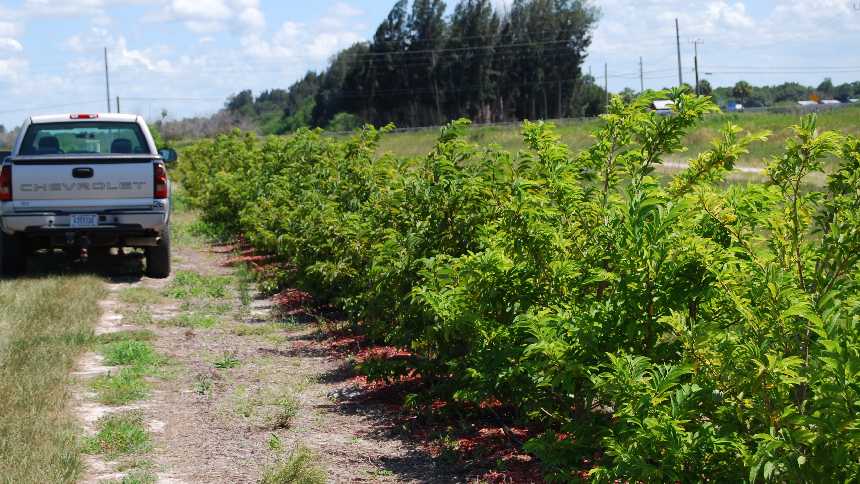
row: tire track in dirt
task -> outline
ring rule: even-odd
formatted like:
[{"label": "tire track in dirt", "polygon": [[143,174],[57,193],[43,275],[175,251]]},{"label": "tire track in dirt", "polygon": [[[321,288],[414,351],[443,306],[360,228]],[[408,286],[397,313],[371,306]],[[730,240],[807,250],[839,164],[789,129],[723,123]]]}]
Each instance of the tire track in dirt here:
[{"label": "tire track in dirt", "polygon": [[[105,365],[103,356],[91,350],[82,356],[73,375],[80,381],[74,392],[75,411],[83,426],[86,436],[91,437],[97,433],[97,422],[104,417],[116,413],[145,410],[149,406],[146,400],[127,405],[117,406],[106,405],[98,402],[96,393],[89,388],[90,382],[95,378],[114,372],[118,368]],[[94,330],[96,336],[133,330],[144,329],[134,325],[125,324],[123,315],[118,312],[121,306],[118,296],[121,290],[143,282],[132,282],[130,278],[127,282],[107,282],[108,297],[99,303],[102,313],[99,321]],[[118,470],[119,462],[106,460],[104,456],[99,454],[91,454],[84,457],[86,472],[81,478],[82,483],[100,483],[105,481],[122,480],[128,473]],[[147,431],[153,434],[157,434],[163,430],[163,423],[154,419],[147,419],[146,423]],[[166,474],[161,473],[157,475],[158,482],[179,484],[183,481],[177,480]],[[168,282],[151,280],[146,282],[149,286],[162,287]]]}]

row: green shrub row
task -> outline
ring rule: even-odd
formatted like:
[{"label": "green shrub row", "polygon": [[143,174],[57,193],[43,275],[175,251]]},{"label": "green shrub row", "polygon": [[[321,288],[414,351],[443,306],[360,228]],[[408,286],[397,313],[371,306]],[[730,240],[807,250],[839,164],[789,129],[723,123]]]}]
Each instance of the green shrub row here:
[{"label": "green shrub row", "polygon": [[[689,168],[669,179],[654,172],[667,155],[683,151],[682,138],[715,107],[710,100],[678,90],[645,95],[628,106],[615,98],[589,149],[573,154],[546,123],[523,123],[526,151],[513,154],[464,142],[468,121],[454,121],[442,130],[435,148],[424,158],[405,160],[377,154],[377,143],[386,130],[369,127],[345,141],[307,130],[263,141],[238,132],[196,144],[185,152],[178,173],[192,200],[210,222],[285,262],[274,283],[300,287],[343,308],[371,338],[410,350],[410,358],[371,362],[363,368],[375,379],[417,371],[436,395],[472,404],[498,400],[517,411],[520,420],[544,432],[525,446],[540,458],[549,479],[574,481],[586,458],[595,462],[589,476],[599,481],[854,481],[860,480],[860,297],[860,141],[831,132],[818,133],[814,116],[802,119],[781,156],[768,162],[768,184],[730,185],[722,182],[750,144],[766,140],[767,133],[744,134],[729,124],[707,150],[689,159]],[[839,163],[823,187],[810,186],[807,178],[835,159]],[[652,100],[665,97],[675,100],[675,115],[658,116],[648,108]]]}]

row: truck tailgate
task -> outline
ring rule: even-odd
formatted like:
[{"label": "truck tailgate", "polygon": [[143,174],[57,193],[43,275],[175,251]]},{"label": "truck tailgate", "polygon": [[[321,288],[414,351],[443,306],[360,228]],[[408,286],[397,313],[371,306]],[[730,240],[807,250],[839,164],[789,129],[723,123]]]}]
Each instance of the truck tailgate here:
[{"label": "truck tailgate", "polygon": [[[16,207],[31,210],[40,208],[57,209],[65,206],[69,208],[81,206],[80,202],[106,200],[116,201],[118,206],[134,206],[151,205],[154,187],[153,161],[123,160],[113,164],[104,160],[88,164],[85,160],[68,162],[39,163],[15,162],[12,171],[13,200]],[[71,202],[64,205],[63,201]]]}]

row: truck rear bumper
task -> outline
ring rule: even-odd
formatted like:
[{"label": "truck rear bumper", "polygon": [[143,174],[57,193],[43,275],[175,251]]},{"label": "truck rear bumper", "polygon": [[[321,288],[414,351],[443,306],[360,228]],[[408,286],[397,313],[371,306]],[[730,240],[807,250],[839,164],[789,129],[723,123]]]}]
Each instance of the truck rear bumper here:
[{"label": "truck rear bumper", "polygon": [[70,226],[71,214],[39,213],[13,214],[4,214],[0,220],[0,227],[6,234],[23,233],[33,235],[46,235],[51,236],[69,233],[110,233],[119,235],[126,234],[130,237],[151,234],[159,235],[164,230],[168,223],[168,212],[139,212],[127,213],[120,212],[99,214],[99,223],[97,227],[75,228]]}]

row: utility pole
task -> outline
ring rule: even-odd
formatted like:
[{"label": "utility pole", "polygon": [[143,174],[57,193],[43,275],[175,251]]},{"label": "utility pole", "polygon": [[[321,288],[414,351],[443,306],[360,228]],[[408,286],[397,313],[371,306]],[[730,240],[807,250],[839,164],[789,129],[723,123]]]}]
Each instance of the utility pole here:
[{"label": "utility pole", "polygon": [[641,56],[640,55],[639,62],[640,86],[640,93],[645,91],[644,90],[644,79],[643,64],[643,60]]},{"label": "utility pole", "polygon": [[681,60],[680,39],[678,18],[675,19],[676,35],[677,58],[678,64],[679,87],[683,85],[682,65]]},{"label": "utility pole", "polygon": [[104,51],[105,77],[106,86],[106,90],[107,112],[110,113],[111,111],[111,103],[110,86],[109,75],[108,58],[107,49],[105,46]]},{"label": "utility pole", "polygon": [[705,43],[700,39],[696,39],[692,41],[694,48],[694,58],[695,80],[696,83],[695,88],[696,95],[700,95],[699,79],[698,60],[698,45]]},{"label": "utility pole", "polygon": [[604,63],[604,87],[606,95],[606,111],[608,114],[608,109],[610,98],[609,92],[608,89],[608,63]]}]

